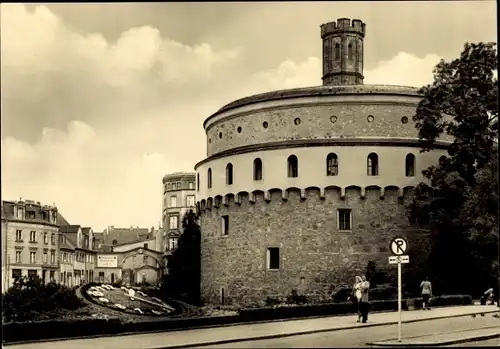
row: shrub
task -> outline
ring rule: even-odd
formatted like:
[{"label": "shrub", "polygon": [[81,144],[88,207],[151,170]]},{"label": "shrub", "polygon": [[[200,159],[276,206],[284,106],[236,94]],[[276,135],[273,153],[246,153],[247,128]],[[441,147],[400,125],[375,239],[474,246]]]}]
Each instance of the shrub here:
[{"label": "shrub", "polygon": [[351,297],[353,292],[352,287],[348,287],[344,286],[337,289],[332,292],[332,300],[337,303],[339,303],[346,302],[349,297]]},{"label": "shrub", "polygon": [[[468,295],[444,295],[442,296],[438,296],[432,298],[430,306],[433,307],[449,306],[466,305],[472,305],[473,303],[472,297]],[[414,305],[416,309],[422,308],[422,298],[415,298]]]},{"label": "shrub", "polygon": [[370,289],[369,293],[370,299],[375,300],[388,300],[397,299],[397,291],[398,293],[397,287],[395,287],[389,284],[381,284],[376,287],[372,289]]},{"label": "shrub", "polygon": [[266,302],[266,306],[272,306],[281,304],[281,301],[279,299],[270,297],[268,296],[266,299],[265,304]]},{"label": "shrub", "polygon": [[46,314],[60,308],[64,309],[73,310],[77,309],[83,305],[81,301],[77,296],[74,290],[62,285],[54,283],[44,284],[38,276],[34,277],[24,277],[20,279],[2,295],[3,313],[4,321],[8,322],[13,321],[21,321],[32,320],[38,318],[43,314],[46,318]]},{"label": "shrub", "polygon": [[286,302],[288,304],[303,304],[307,303],[307,297],[303,295],[298,295],[298,294],[296,290],[292,290],[290,295],[288,297],[287,295]]}]

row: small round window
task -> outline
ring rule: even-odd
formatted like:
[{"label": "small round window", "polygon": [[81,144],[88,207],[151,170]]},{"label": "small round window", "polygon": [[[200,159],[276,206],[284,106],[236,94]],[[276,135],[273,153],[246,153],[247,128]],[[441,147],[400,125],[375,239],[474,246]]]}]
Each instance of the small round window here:
[{"label": "small round window", "polygon": [[263,122],[263,127],[266,128],[268,128],[268,122],[266,121]]},{"label": "small round window", "polygon": [[405,116],[404,115],[401,119],[401,122],[404,124],[408,123],[408,118]]},{"label": "small round window", "polygon": [[334,123],[337,121],[337,117],[335,115],[331,115],[333,116],[330,116],[330,120],[333,124]]},{"label": "small round window", "polygon": [[295,125],[299,125],[301,123],[301,119],[300,118],[296,118],[294,121],[294,122]]},{"label": "small round window", "polygon": [[219,138],[222,139],[222,132],[219,132]]},{"label": "small round window", "polygon": [[369,115],[367,118],[368,123],[369,122],[373,122],[374,120],[374,116],[373,115]]},{"label": "small round window", "polygon": [[238,127],[237,130],[238,133],[241,133],[242,131],[242,127]]}]

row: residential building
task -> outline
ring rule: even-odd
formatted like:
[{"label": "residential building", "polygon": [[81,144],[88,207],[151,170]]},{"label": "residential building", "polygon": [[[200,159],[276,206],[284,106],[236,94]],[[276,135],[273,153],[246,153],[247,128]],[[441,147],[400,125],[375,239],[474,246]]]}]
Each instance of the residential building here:
[{"label": "residential building", "polygon": [[68,251],[65,245],[64,253],[74,253],[73,264],[73,271],[67,270],[66,272],[72,273],[74,285],[77,285],[94,280],[94,273],[96,257],[96,252],[94,249],[95,245],[92,228],[82,227],[79,225],[64,225],[66,226],[61,226],[59,232],[63,237],[63,241],[68,241],[68,247],[74,247],[74,250]]},{"label": "residential building", "polygon": [[57,207],[46,205],[30,200],[20,200],[18,201],[2,201],[1,211],[2,231],[2,292],[6,291],[9,287],[13,285],[14,281],[22,276],[37,275],[46,283],[52,280],[59,282],[58,264],[59,260],[59,242],[58,235],[59,223],[65,223],[64,218],[59,214]]},{"label": "residential building", "polygon": [[190,210],[196,211],[196,173],[176,172],[177,173],[168,174],[163,177],[163,189],[162,222],[163,228],[160,235],[161,239],[162,250],[169,254],[177,245],[178,239],[182,232],[182,220],[186,212]]}]

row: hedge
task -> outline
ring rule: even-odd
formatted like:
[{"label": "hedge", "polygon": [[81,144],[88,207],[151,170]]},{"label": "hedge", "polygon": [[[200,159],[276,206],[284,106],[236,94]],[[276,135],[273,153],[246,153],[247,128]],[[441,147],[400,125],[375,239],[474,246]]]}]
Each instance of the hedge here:
[{"label": "hedge", "polygon": [[[97,335],[108,335],[131,332],[167,331],[210,326],[222,326],[235,323],[292,318],[300,318],[316,316],[341,315],[352,314],[356,311],[354,305],[349,302],[311,305],[299,305],[279,307],[270,307],[249,309],[241,309],[239,315],[212,317],[175,318],[153,320],[148,322],[122,322],[116,319],[46,320],[48,321],[18,323],[14,322],[3,324],[3,341],[7,343],[47,339],[81,337]],[[431,306],[467,305],[472,304],[472,297],[463,295],[435,297]],[[378,311],[397,310],[397,300],[381,301],[370,301],[370,311]],[[401,309],[408,310],[408,301],[404,298]],[[415,308],[421,307],[421,299],[415,299]]]}]

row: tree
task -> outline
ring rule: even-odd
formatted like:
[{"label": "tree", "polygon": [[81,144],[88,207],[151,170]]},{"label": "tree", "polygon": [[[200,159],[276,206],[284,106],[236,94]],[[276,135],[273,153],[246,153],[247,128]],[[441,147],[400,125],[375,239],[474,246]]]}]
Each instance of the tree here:
[{"label": "tree", "polygon": [[191,210],[184,215],[182,222],[183,232],[178,241],[177,248],[167,258],[167,263],[168,273],[165,277],[163,283],[166,296],[182,300],[192,304],[199,304],[200,300],[201,256],[201,233],[200,228],[197,222],[199,217]]},{"label": "tree", "polygon": [[[497,138],[498,119],[497,80],[493,73],[497,68],[497,54],[494,43],[484,43],[472,44],[466,43],[460,57],[450,62],[441,61],[434,69],[434,82],[419,90],[423,97],[413,118],[419,133],[419,138],[423,141],[422,152],[433,150],[437,139],[444,133],[453,138],[447,157],[440,159],[439,163],[422,172],[429,183],[421,183],[415,188],[413,198],[408,208],[410,222],[429,232],[432,244],[428,274],[433,276],[441,292],[473,292],[478,290],[466,289],[466,285],[480,285],[485,274],[477,273],[477,269],[490,271],[494,260],[498,260],[498,249],[494,252],[492,246],[498,239],[498,230],[493,227],[498,220],[498,185],[494,186],[492,178],[497,174]],[[487,199],[483,193],[495,193],[496,199]]]}]

